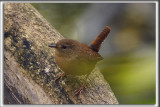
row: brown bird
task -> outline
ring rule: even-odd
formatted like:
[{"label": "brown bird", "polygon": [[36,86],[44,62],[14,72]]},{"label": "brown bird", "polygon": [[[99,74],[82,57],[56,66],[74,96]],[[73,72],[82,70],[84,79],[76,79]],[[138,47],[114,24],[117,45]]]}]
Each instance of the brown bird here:
[{"label": "brown bird", "polygon": [[75,93],[75,95],[79,93],[84,87],[86,81],[89,75],[94,68],[97,62],[103,59],[101,55],[98,52],[100,48],[101,44],[105,38],[106,38],[110,31],[110,29],[107,25],[102,31],[96,38],[96,39],[91,42],[90,45],[87,45],[79,42],[75,40],[67,39],[62,39],[55,44],[53,45],[49,45],[49,47],[51,47],[55,48],[55,60],[57,64],[62,71],[64,71],[64,73],[60,74],[58,78],[56,79],[58,79],[66,74],[77,75],[85,75],[87,74],[86,78],[80,89]]}]

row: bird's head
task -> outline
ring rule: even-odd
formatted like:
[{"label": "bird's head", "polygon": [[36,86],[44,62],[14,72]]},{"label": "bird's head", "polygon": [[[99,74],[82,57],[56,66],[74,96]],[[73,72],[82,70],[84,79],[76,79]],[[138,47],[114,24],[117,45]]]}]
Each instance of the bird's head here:
[{"label": "bird's head", "polygon": [[55,48],[55,50],[58,55],[65,56],[69,56],[76,55],[79,50],[80,47],[79,46],[80,43],[78,41],[69,39],[62,39],[55,44],[49,45],[49,47],[54,48]]}]

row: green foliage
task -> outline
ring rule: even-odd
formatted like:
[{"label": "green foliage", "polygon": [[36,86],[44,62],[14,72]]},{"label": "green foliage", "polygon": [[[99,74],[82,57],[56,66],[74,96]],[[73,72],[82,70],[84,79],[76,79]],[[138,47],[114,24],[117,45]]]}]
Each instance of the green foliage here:
[{"label": "green foliage", "polygon": [[99,66],[105,78],[110,84],[116,96],[122,105],[123,104],[155,104],[155,88],[156,78],[155,80],[156,74],[156,67],[155,54],[155,50],[151,49],[147,49],[149,50],[143,50],[139,52],[126,53],[118,55],[111,56],[106,58],[99,64]]}]

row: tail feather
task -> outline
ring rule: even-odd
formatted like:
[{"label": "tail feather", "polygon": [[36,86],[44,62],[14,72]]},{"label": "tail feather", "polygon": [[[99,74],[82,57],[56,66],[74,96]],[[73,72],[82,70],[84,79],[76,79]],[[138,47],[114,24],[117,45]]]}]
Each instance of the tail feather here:
[{"label": "tail feather", "polygon": [[100,48],[101,44],[108,35],[110,31],[110,29],[107,25],[102,31],[96,38],[96,39],[91,42],[89,46],[90,46],[90,47],[93,51],[98,52]]}]

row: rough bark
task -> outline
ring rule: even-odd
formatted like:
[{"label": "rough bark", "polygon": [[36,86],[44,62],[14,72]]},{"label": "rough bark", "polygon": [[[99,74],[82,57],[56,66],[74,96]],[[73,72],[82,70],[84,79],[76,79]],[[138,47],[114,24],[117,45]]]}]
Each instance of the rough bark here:
[{"label": "rough bark", "polygon": [[81,94],[77,95],[78,96],[73,96],[75,89],[78,89],[85,76],[78,76],[74,77],[71,75],[69,75],[56,81],[55,80],[58,74],[63,72],[59,69],[54,60],[54,50],[49,48],[48,45],[52,43],[56,43],[59,40],[63,38],[36,10],[29,4],[25,3],[5,3],[4,6],[4,103],[7,104],[118,104],[118,102],[108,83],[104,79],[103,75],[99,71],[96,67],[91,73],[88,79],[85,87]]}]

